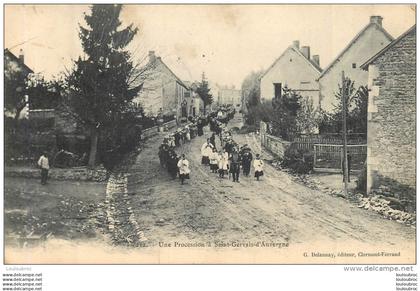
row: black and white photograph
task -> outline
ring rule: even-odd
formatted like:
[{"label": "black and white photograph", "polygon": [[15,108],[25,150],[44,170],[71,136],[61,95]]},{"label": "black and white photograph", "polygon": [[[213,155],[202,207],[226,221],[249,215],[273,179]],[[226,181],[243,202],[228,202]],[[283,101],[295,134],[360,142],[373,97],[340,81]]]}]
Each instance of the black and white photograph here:
[{"label": "black and white photograph", "polygon": [[4,264],[294,264],[299,265],[416,264],[416,4],[31,4],[4,4],[4,96],[3,100],[4,148]]}]

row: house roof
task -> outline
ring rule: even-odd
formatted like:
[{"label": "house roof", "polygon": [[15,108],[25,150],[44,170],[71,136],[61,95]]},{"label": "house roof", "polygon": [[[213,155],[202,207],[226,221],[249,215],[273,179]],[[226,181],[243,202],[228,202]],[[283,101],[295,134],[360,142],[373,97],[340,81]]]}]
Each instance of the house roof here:
[{"label": "house roof", "polygon": [[28,74],[30,73],[34,73],[32,69],[28,67],[25,63],[21,62],[21,60],[6,48],[4,51],[4,56],[6,56],[6,55],[18,63],[26,70]]},{"label": "house roof", "polygon": [[166,68],[176,79],[178,83],[186,89],[188,90],[190,89],[189,86],[186,85],[172,70],[164,63],[160,57],[155,59],[159,61],[160,61],[161,64],[166,67]]},{"label": "house roof", "polygon": [[322,69],[315,63],[311,60],[305,57],[300,50],[295,47],[292,45],[291,45],[276,59],[273,63],[264,73],[260,78],[261,79],[276,65],[285,54],[288,50],[292,50],[304,59],[319,73],[323,72],[322,71]]},{"label": "house roof", "polygon": [[385,47],[373,56],[363,64],[359,67],[365,70],[367,70],[369,65],[370,64],[396,44],[406,36],[412,32],[416,30],[416,25],[413,25],[412,27],[402,34],[396,39],[390,43]]},{"label": "house roof", "polygon": [[318,78],[317,80],[321,79],[338,61],[360,38],[370,27],[375,26],[380,31],[391,41],[395,40],[394,39],[383,27],[375,23],[370,22],[370,23],[365,26],[349,43],[339,54],[324,70]]}]

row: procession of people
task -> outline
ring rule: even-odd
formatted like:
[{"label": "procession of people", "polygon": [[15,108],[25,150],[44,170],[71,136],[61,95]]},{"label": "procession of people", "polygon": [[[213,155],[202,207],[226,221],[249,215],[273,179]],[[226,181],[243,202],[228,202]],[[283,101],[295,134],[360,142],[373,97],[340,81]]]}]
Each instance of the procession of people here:
[{"label": "procession of people", "polygon": [[[204,127],[208,125],[212,133],[202,145],[200,149],[202,166],[209,167],[210,172],[215,174],[221,179],[225,178],[225,175],[234,182],[239,183],[241,169],[245,177],[249,177],[253,165],[255,179],[259,181],[263,174],[264,163],[258,153],[254,160],[251,149],[247,144],[240,146],[233,140],[231,131],[227,129],[227,122],[232,119],[235,113],[234,109],[224,108],[224,109],[213,112],[205,117],[191,117],[187,119],[191,122],[182,128],[178,128],[175,132],[165,137],[159,148],[159,158],[161,167],[166,168],[173,180],[178,176],[183,185],[186,179],[190,179],[190,162],[185,154],[178,155],[174,149],[188,142],[195,137],[204,135]],[[219,149],[216,144],[216,136],[220,141]]]}]

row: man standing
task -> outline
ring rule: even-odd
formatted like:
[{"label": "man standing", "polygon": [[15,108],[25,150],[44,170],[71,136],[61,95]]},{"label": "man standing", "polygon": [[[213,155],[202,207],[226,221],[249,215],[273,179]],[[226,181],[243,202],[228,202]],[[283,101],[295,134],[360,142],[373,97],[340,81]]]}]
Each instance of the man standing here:
[{"label": "man standing", "polygon": [[230,156],[230,172],[232,173],[233,181],[234,182],[239,182],[240,164],[240,156],[238,152],[236,147],[233,147],[233,150]]},{"label": "man standing", "polygon": [[49,162],[48,157],[46,152],[43,152],[43,153],[39,159],[38,161],[38,165],[41,169],[41,184],[43,185],[47,184],[48,175],[49,167]]},{"label": "man standing", "polygon": [[253,157],[249,148],[245,147],[243,151],[241,159],[242,161],[243,174],[246,176],[249,176],[250,172],[251,164]]}]

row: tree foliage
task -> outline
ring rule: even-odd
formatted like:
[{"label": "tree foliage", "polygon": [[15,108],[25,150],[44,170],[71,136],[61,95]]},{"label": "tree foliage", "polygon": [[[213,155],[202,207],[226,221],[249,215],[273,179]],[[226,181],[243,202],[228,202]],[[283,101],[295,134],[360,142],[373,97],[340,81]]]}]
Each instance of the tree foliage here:
[{"label": "tree foliage", "polygon": [[196,90],[196,92],[200,97],[203,101],[204,105],[204,113],[205,115],[206,106],[207,106],[213,103],[213,97],[210,91],[209,85],[207,80],[205,78],[203,73],[203,77],[202,80]]},{"label": "tree foliage", "polygon": [[15,120],[19,119],[20,114],[27,104],[26,92],[27,82],[27,73],[23,70],[16,66],[11,62],[7,62],[5,58],[4,67],[4,106],[7,111],[13,115]]},{"label": "tree foliage", "polygon": [[267,120],[266,115],[270,110],[270,106],[272,112],[272,108],[271,104],[262,104],[260,99],[260,79],[264,72],[262,71],[252,72],[246,77],[242,83],[241,87],[242,95],[242,103],[246,106],[244,107],[245,119],[245,123],[249,125],[258,125],[261,120]]},{"label": "tree foliage", "polygon": [[[71,108],[77,115],[81,123],[90,131],[91,139],[91,147],[89,155],[89,165],[94,166],[96,161],[98,140],[101,144],[99,156],[102,160],[110,155],[119,155],[131,149],[134,145],[127,147],[123,145],[127,140],[127,131],[123,130],[128,124],[135,124],[136,108],[132,102],[141,89],[142,85],[133,87],[130,82],[133,78],[134,68],[130,53],[125,48],[135,36],[138,30],[131,25],[123,28],[119,19],[122,5],[94,4],[91,8],[91,13],[84,16],[86,27],[80,26],[79,35],[85,56],[77,59],[74,63],[74,69],[67,78],[69,93],[69,104]],[[109,169],[113,167],[113,163],[107,163]]]},{"label": "tree foliage", "polygon": [[27,84],[27,92],[29,100],[29,105],[30,109],[54,109],[59,103],[64,90],[62,80],[58,79],[47,81],[42,75],[34,74],[28,77]]},{"label": "tree foliage", "polygon": [[300,133],[309,134],[313,134],[318,132],[318,128],[321,118],[320,111],[314,106],[312,98],[306,97],[301,98],[300,103],[301,107],[297,114],[297,128]]},{"label": "tree foliage", "polygon": [[274,113],[271,120],[272,126],[272,134],[281,137],[285,139],[292,139],[295,134],[299,131],[297,120],[298,113],[301,108],[301,101],[302,97],[298,93],[291,89],[285,87],[282,92],[281,96],[275,97],[272,101]]},{"label": "tree foliage", "polygon": [[[368,95],[368,91],[367,86],[360,86],[359,88],[355,88],[354,82],[348,78],[346,78],[344,84],[345,94],[346,98],[345,102],[346,106],[347,126],[348,132],[367,134],[367,117]],[[342,97],[343,87],[339,83],[337,92],[334,94],[337,101],[332,113],[323,112],[322,120],[320,126],[320,130],[323,132],[334,133],[338,133],[342,132],[343,121],[342,114],[343,102]]]}]

